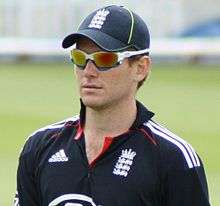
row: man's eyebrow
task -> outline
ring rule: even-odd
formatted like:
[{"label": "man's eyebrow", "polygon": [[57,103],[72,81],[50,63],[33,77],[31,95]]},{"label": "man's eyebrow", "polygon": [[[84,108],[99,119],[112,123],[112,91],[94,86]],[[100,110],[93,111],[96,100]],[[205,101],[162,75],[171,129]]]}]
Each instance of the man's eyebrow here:
[{"label": "man's eyebrow", "polygon": [[91,47],[84,47],[86,46],[81,47],[79,43],[78,46],[76,43],[76,49],[78,49],[88,54],[97,52],[104,51],[103,49],[102,51],[102,49],[98,47],[94,48],[94,50],[92,51],[87,52],[89,51],[87,50],[91,50]]}]

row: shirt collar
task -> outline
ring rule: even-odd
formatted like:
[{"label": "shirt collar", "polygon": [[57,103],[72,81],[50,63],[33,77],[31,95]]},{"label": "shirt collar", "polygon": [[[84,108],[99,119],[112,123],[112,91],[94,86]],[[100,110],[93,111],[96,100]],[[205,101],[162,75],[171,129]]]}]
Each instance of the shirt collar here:
[{"label": "shirt collar", "polygon": [[132,125],[130,129],[135,129],[142,125],[145,121],[146,122],[151,119],[154,115],[154,113],[148,110],[143,104],[136,100],[137,109],[137,113],[136,118]]}]

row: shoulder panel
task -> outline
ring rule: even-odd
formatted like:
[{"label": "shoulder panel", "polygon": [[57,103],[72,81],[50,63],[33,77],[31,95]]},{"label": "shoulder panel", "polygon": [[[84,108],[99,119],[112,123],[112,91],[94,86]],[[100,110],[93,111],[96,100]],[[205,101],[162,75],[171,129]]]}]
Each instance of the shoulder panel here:
[{"label": "shoulder panel", "polygon": [[76,122],[79,118],[79,116],[73,116],[75,117],[68,118],[64,120],[60,121],[56,123],[54,123],[50,125],[45,126],[45,127],[39,129],[32,133],[28,138],[35,135],[36,133],[41,132],[47,130],[55,129],[60,128],[62,128],[66,123],[71,122]]},{"label": "shoulder panel", "polygon": [[66,125],[71,123],[72,124],[77,123],[79,119],[79,116],[73,116],[75,117],[68,118],[62,121],[46,126],[37,130],[27,137],[22,153],[23,154],[27,153],[34,149],[38,148],[38,146],[42,145],[46,141],[52,136],[62,130],[65,126]]},{"label": "shoulder panel", "polygon": [[146,126],[158,137],[163,139],[169,145],[173,146],[173,145],[177,147],[181,152],[189,168],[199,167],[200,165],[200,161],[195,151],[191,145],[181,138],[174,134],[164,127],[150,120],[151,121],[149,121],[143,124]]}]

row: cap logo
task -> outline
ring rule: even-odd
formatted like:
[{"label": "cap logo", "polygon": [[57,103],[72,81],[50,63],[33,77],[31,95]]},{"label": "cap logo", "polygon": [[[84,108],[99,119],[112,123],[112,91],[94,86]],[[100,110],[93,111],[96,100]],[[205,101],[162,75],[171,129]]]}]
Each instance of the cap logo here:
[{"label": "cap logo", "polygon": [[97,12],[93,18],[92,19],[88,27],[90,28],[94,28],[101,29],[105,21],[107,16],[110,12],[108,10],[102,9],[98,11]]}]

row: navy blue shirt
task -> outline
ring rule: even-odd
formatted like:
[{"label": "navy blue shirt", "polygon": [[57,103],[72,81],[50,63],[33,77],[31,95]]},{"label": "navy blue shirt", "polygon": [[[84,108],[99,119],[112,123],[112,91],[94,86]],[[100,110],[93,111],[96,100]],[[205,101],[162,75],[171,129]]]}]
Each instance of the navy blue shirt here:
[{"label": "navy blue shirt", "polygon": [[27,206],[210,206],[209,201],[207,184],[202,162],[192,147],[185,141],[151,119],[154,114],[146,109],[141,103],[137,102],[137,115],[136,119],[131,127],[128,131],[116,137],[106,137],[103,146],[103,150],[93,162],[89,164],[86,155],[84,134],[82,129],[85,119],[85,107],[82,105],[81,111],[79,116],[42,128],[31,135],[25,144],[20,156],[17,174],[17,191],[14,205]]}]

